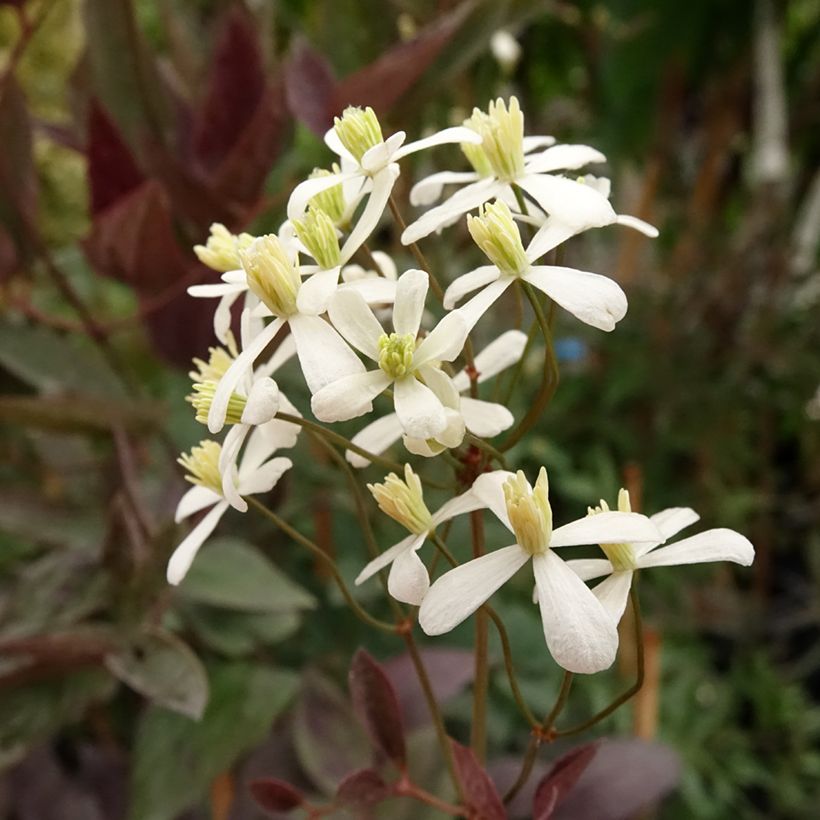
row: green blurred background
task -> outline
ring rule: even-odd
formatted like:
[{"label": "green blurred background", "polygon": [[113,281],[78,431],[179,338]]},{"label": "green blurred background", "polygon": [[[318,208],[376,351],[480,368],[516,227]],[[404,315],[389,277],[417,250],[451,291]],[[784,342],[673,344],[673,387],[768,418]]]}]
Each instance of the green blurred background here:
[{"label": "green blurred background", "polygon": [[[629,314],[612,335],[558,317],[561,385],[537,431],[511,451],[512,462],[533,474],[543,462],[550,471],[557,517],[574,516],[625,484],[647,514],[674,505],[693,506],[705,527],[730,526],[751,538],[758,554],[752,569],[713,565],[653,571],[640,584],[651,649],[649,683],[638,700],[595,731],[661,740],[681,757],[681,784],[656,812],[661,818],[814,817],[820,800],[820,364],[820,170],[820,6],[812,0],[521,2],[101,0],[0,2],[0,619],[0,816],[10,818],[256,818],[243,784],[252,773],[292,777],[317,792],[330,791],[347,770],[333,749],[355,745],[341,691],[350,656],[360,644],[386,659],[401,648],[356,622],[319,566],[261,520],[229,514],[181,589],[170,593],[163,566],[184,531],[172,519],[184,483],[173,459],[204,436],[185,403],[187,363],[211,344],[211,306],[186,297],[187,285],[214,279],[189,250],[215,221],[257,233],[277,229],[291,188],[329,155],[318,136],[347,102],[373,104],[386,128],[416,136],[459,121],[495,96],[518,95],[527,118],[526,132],[594,145],[607,155],[615,209],[651,221],[662,233],[654,243],[620,227],[599,230],[568,242],[563,263],[615,276],[629,295]],[[346,577],[353,578],[366,557],[344,479],[304,439],[288,479],[267,502],[335,555]],[[522,580],[500,599],[528,699],[545,710],[559,682]],[[496,758],[522,752],[528,737],[497,663],[492,670],[490,744]],[[467,676],[447,703],[448,724],[457,738],[468,736],[469,628],[451,635],[444,676]],[[443,282],[479,264],[476,250],[462,228],[425,241],[425,251]],[[576,684],[567,719],[582,720],[631,680],[629,657],[619,669]],[[424,173],[467,167],[456,148],[403,164],[399,197]],[[394,253],[400,270],[413,262],[387,219],[372,245]],[[307,407],[305,387],[286,376],[283,384],[296,405]],[[385,605],[376,588],[362,587],[361,596],[376,612]],[[539,353],[526,362],[529,391],[537,390]],[[398,531],[373,518],[384,548]],[[530,400],[526,389],[511,400],[517,417]],[[422,817],[412,804],[384,816]],[[413,735],[423,756],[429,726]]]}]

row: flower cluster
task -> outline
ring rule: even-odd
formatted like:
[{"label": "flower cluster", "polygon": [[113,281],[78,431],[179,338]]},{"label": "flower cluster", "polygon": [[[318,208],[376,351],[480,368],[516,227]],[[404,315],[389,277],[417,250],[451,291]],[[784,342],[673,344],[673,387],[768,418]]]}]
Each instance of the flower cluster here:
[{"label": "flower cluster", "polygon": [[[608,180],[577,172],[606,158],[590,146],[557,144],[550,136],[524,136],[524,114],[515,98],[476,111],[461,125],[408,144],[402,131],[386,137],[372,109],[348,108],[324,137],[335,158],[327,169],[316,169],[289,196],[286,219],[277,232],[256,237],[215,225],[206,244],[195,249],[201,261],[221,275],[220,283],[191,287],[192,296],[218,299],[213,328],[221,346],[211,349],[208,361],[196,359],[190,403],[213,436],[230,427],[221,444],[208,438],[180,460],[194,486],[177,507],[177,520],[211,507],[174,553],[167,572],[171,584],[180,582],[199,548],[228,508],[247,511],[246,496],[267,492],[294,463],[276,453],[295,446],[303,425],[319,435],[332,424],[371,414],[379,397],[388,395],[393,405],[348,440],[334,431],[332,442],[343,442],[349,464],[367,469],[401,438],[405,451],[428,459],[443,454],[456,466],[452,497],[432,513],[424,498],[424,475],[409,464],[368,487],[379,508],[410,533],[366,565],[355,581],[359,585],[388,566],[387,589],[397,600],[418,607],[418,624],[430,636],[448,632],[479,609],[500,586],[531,561],[545,641],[554,659],[569,672],[593,673],[611,666],[618,647],[617,624],[623,614],[634,573],[644,567],[713,560],[750,564],[754,552],[745,537],[728,530],[712,530],[667,546],[664,541],[698,518],[690,509],[673,508],[650,518],[632,511],[624,490],[614,511],[603,502],[581,519],[554,527],[545,468],[532,486],[523,473],[506,471],[502,454],[487,441],[513,427],[516,421],[505,402],[479,398],[479,385],[520,362],[532,340],[518,328],[508,329],[475,356],[469,334],[490,310],[508,288],[520,288],[539,315],[544,297],[589,326],[611,332],[627,312],[627,298],[620,286],[605,275],[542,262],[559,244],[584,231],[618,223],[655,237],[653,226],[611,208]],[[412,186],[411,204],[431,207],[401,232],[406,246],[461,221],[488,263],[453,278],[442,292],[428,269],[398,270],[391,257],[367,247],[391,199],[404,156],[448,143],[458,144],[472,171],[438,172]],[[432,582],[419,552],[426,541],[443,550],[443,525],[457,516],[487,509],[510,531],[512,543],[455,565]],[[273,377],[284,366],[299,372],[311,396],[310,405],[298,409],[284,396]],[[599,544],[605,558],[562,558],[564,548]],[[428,297],[431,286],[442,295],[440,318],[432,318]],[[230,331],[238,301],[239,345]],[[545,346],[551,350],[548,326],[541,325]],[[445,199],[446,186],[460,186]],[[585,582],[604,576],[594,588]]]}]

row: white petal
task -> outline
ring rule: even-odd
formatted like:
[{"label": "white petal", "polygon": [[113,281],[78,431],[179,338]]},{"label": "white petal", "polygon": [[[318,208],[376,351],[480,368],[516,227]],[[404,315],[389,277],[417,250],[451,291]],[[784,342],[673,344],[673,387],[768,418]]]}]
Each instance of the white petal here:
[{"label": "white petal", "polygon": [[430,586],[429,576],[425,566],[414,549],[410,549],[400,553],[393,562],[388,577],[388,593],[398,601],[416,606],[420,605]]},{"label": "white petal", "polygon": [[299,289],[297,297],[297,307],[300,313],[315,315],[323,314],[327,309],[328,303],[338,287],[340,268],[336,267],[330,270],[321,270],[304,280]]},{"label": "white petal", "polygon": [[500,404],[474,399],[466,396],[461,399],[461,412],[468,430],[479,437],[490,438],[511,427],[514,422],[514,418],[511,412],[504,406]]},{"label": "white petal", "polygon": [[513,277],[507,276],[502,276],[489,284],[458,309],[458,313],[464,318],[469,332],[481,318],[513,282]]},{"label": "white petal", "polygon": [[[503,333],[476,355],[473,363],[478,373],[478,383],[480,384],[517,362],[523,353],[527,340],[527,335],[518,330],[510,330]],[[465,371],[461,371],[453,380],[460,393],[469,388],[469,378]]]},{"label": "white petal", "polygon": [[355,579],[355,585],[359,585],[363,583],[382,569],[389,565],[400,555],[406,551],[414,551],[420,547],[426,538],[425,534],[418,535],[411,534],[392,546],[376,558],[367,564]]},{"label": "white petal", "polygon": [[525,166],[525,170],[527,174],[547,173],[553,171],[565,169],[574,170],[591,163],[601,163],[606,161],[606,157],[596,149],[585,145],[561,144],[549,148],[538,155],[527,159]]},{"label": "white petal", "polygon": [[372,399],[382,393],[391,383],[391,379],[381,370],[375,370],[343,377],[327,385],[313,395],[311,402],[312,411],[316,418],[325,422],[343,421],[360,416],[372,410]]},{"label": "white petal", "polygon": [[344,284],[339,290],[352,290],[360,293],[367,304],[392,304],[395,300],[396,286],[396,282],[389,279],[378,277],[368,277],[357,280]]},{"label": "white petal", "polygon": [[[402,427],[395,413],[390,413],[373,422],[358,433],[352,439],[353,443],[374,454],[380,454],[399,439],[403,432]],[[369,466],[371,461],[351,450],[346,450],[346,457],[349,463],[356,468],[363,468]]]},{"label": "white petal", "polygon": [[356,224],[341,249],[340,253],[342,265],[349,260],[373,232],[382,216],[398,174],[398,166],[390,166],[374,175],[372,189],[364,209]]},{"label": "white petal", "polygon": [[651,516],[652,522],[656,525],[664,539],[667,540],[676,535],[682,530],[690,526],[700,520],[700,516],[692,508],[668,508]]},{"label": "white petal", "polygon": [[179,584],[187,573],[200,547],[213,531],[221,518],[229,507],[227,501],[220,501],[191,531],[185,539],[175,549],[169,560],[166,574],[168,582],[173,585]]},{"label": "white petal", "polygon": [[625,226],[630,227],[638,231],[651,238],[656,238],[659,234],[658,229],[643,220],[633,216],[627,215],[617,215],[616,219],[616,223]]},{"label": "white petal", "polygon": [[554,548],[587,544],[645,542],[658,541],[659,533],[656,526],[645,516],[640,514],[612,511],[587,516],[553,530],[549,545]]},{"label": "white petal", "polygon": [[529,555],[517,543],[469,561],[447,572],[433,583],[423,601],[419,613],[419,624],[427,635],[439,635],[452,630],[478,609],[484,603],[530,559]]},{"label": "white petal", "polygon": [[455,410],[459,410],[461,403],[461,398],[455,386],[451,377],[438,367],[430,365],[425,365],[419,369],[419,374],[424,382],[436,395],[445,407]]},{"label": "white petal", "polygon": [[[361,167],[370,174],[376,175],[400,157],[398,150],[405,140],[406,134],[402,131],[398,131],[379,144],[373,146],[364,153],[361,159]],[[397,165],[394,172],[397,176],[399,170]]]},{"label": "white petal", "polygon": [[471,490],[469,490],[452,499],[447,502],[432,515],[433,526],[438,526],[458,515],[478,510],[483,509],[485,505]]},{"label": "white petal", "polygon": [[247,284],[236,284],[217,283],[213,284],[208,284],[194,285],[187,288],[187,293],[192,296],[198,298],[211,298],[222,297],[232,294],[238,294],[247,289]]},{"label": "white petal", "polygon": [[476,479],[472,487],[472,491],[482,502],[487,508],[491,510],[508,529],[512,532],[512,527],[509,520],[503,488],[504,483],[515,474],[505,470],[497,470],[492,472],[483,474]]},{"label": "white petal", "polygon": [[394,153],[393,159],[397,160],[409,154],[442,144],[457,143],[481,144],[482,138],[478,133],[465,126],[456,126],[444,129],[428,137],[408,143]]},{"label": "white petal", "polygon": [[583,582],[613,573],[614,569],[610,561],[606,559],[573,559],[565,562],[579,577]]},{"label": "white petal", "polygon": [[417,347],[413,357],[413,367],[421,367],[431,362],[452,361],[460,354],[464,346],[468,332],[467,322],[462,314],[457,310],[446,314]]},{"label": "white petal", "polygon": [[620,622],[624,612],[632,583],[633,571],[619,571],[614,573],[592,589],[593,593],[603,606],[616,625]]},{"label": "white petal", "polygon": [[[285,423],[275,421],[252,428],[251,427],[238,470],[238,482],[242,482],[243,478],[249,476],[274,453],[278,446],[276,439],[265,434],[270,425]],[[237,435],[232,431],[247,425],[237,425],[228,433],[223,444],[219,465],[221,473],[227,462],[225,452],[233,438],[232,434]],[[235,463],[235,456],[231,456]]]},{"label": "white petal", "polygon": [[530,269],[522,278],[545,293],[556,302],[584,323],[605,331],[611,331],[626,313],[628,304],[624,292],[615,281],[605,276],[564,267],[546,266],[538,266]]},{"label": "white petal", "polygon": [[329,149],[340,157],[346,165],[352,164],[357,166],[358,164],[348,150],[344,146],[337,134],[333,126],[324,133],[323,140]]},{"label": "white petal", "polygon": [[283,474],[293,466],[292,461],[285,457],[276,457],[265,463],[260,467],[249,477],[241,480],[238,491],[243,495],[250,495],[269,492],[278,482]]},{"label": "white petal", "polygon": [[361,176],[360,170],[348,173],[334,174],[305,180],[295,187],[289,199],[287,209],[287,215],[289,220],[301,219],[307,209],[309,201],[318,194],[348,180]]},{"label": "white petal", "polygon": [[406,246],[427,236],[442,226],[495,197],[504,186],[493,178],[484,178],[460,190],[440,205],[428,211],[412,224],[402,233],[401,242]]},{"label": "white petal", "polygon": [[271,421],[279,410],[280,394],[278,386],[274,380],[266,377],[255,380],[247,398],[247,402],[241,417],[242,424],[259,425]]},{"label": "white petal", "polygon": [[227,271],[221,274],[221,278],[223,282],[234,285],[240,285],[245,289],[247,289],[247,275],[243,268],[238,268],[238,269]]},{"label": "white petal", "polygon": [[175,512],[175,522],[177,523],[199,511],[220,501],[221,497],[216,493],[210,489],[199,485],[195,485],[188,490],[182,497],[179,502]]},{"label": "white petal", "polygon": [[231,395],[238,384],[252,367],[255,360],[272,340],[283,324],[282,319],[276,319],[264,328],[240,354],[232,363],[220,380],[214,395],[208,417],[208,429],[213,434],[220,432],[224,425],[228,405]]},{"label": "white petal", "polygon": [[377,362],[379,355],[378,341],[384,333],[384,329],[366,303],[364,298],[358,290],[344,285],[330,301],[328,313],[330,320],[342,336],[355,348]]},{"label": "white petal", "polygon": [[729,529],[721,528],[710,530],[657,549],[641,557],[638,561],[639,567],[668,566],[717,561],[730,561],[746,566],[750,565],[754,558],[754,549],[749,540],[739,533]]},{"label": "white petal", "polygon": [[500,269],[493,265],[485,265],[461,275],[454,280],[447,288],[444,295],[443,305],[449,311],[466,295],[497,280],[501,275]]},{"label": "white petal", "polygon": [[445,429],[447,421],[442,403],[431,390],[416,379],[413,374],[394,381],[394,400],[396,412],[403,430],[408,436],[426,439],[433,438]]},{"label": "white petal", "polygon": [[232,507],[240,512],[246,512],[248,508],[247,503],[241,497],[236,485],[237,472],[236,463],[241,447],[252,428],[244,423],[232,426],[223,443],[219,460],[219,469],[222,479],[222,493],[224,498]]},{"label": "white petal", "polygon": [[316,316],[294,315],[288,320],[294,339],[302,371],[311,393],[315,393],[330,382],[343,376],[363,373],[365,367],[353,351],[327,322]]},{"label": "white petal", "polygon": [[412,206],[428,206],[439,200],[445,184],[461,184],[475,181],[480,177],[474,172],[457,172],[445,171],[433,174],[419,181],[412,187],[409,196]]},{"label": "white petal", "polygon": [[556,216],[559,221],[566,223],[579,230],[612,224],[617,217],[608,200],[591,186],[563,177],[548,175],[524,175],[518,180],[518,184],[530,195],[542,209],[550,215]]},{"label": "white petal", "polygon": [[297,353],[294,339],[292,334],[287,334],[281,341],[269,360],[263,365],[257,368],[254,374],[257,379],[266,376],[270,376]]},{"label": "white petal", "polygon": [[395,302],[393,308],[393,325],[397,334],[410,334],[414,337],[418,334],[429,284],[429,278],[426,272],[412,268],[399,277],[397,284]]},{"label": "white petal", "polygon": [[546,643],[553,657],[560,666],[570,672],[590,674],[609,668],[615,659],[618,642],[616,626],[601,604],[580,579],[551,549],[544,554],[535,556],[533,562],[539,604]]},{"label": "white petal", "polygon": [[542,147],[548,147],[554,145],[556,141],[554,137],[550,136],[523,136],[523,150],[525,154]]},{"label": "white petal", "polygon": [[529,261],[533,263],[565,241],[578,233],[578,229],[553,217],[549,217],[539,228],[527,247],[526,254]]},{"label": "white petal", "polygon": [[217,338],[222,344],[227,344],[228,335],[232,321],[232,317],[231,308],[242,291],[237,290],[222,297],[218,303],[214,313],[214,331]]}]

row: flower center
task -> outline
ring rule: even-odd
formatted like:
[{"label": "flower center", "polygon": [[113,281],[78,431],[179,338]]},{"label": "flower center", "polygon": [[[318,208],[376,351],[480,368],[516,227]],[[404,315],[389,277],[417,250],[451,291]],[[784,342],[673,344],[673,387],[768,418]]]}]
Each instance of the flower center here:
[{"label": "flower center", "polygon": [[363,108],[350,106],[345,109],[341,118],[334,118],[334,130],[345,148],[359,161],[369,149],[383,142],[381,127],[375,113],[371,107]]},{"label": "flower center", "polygon": [[237,353],[232,334],[228,330],[228,350],[220,346],[209,347],[209,358],[207,362],[198,358],[193,359],[194,370],[189,371],[189,375],[193,383],[209,381],[219,381],[236,358]]},{"label": "flower center", "polygon": [[250,246],[254,239],[252,235],[245,233],[234,235],[223,225],[219,223],[213,223],[210,229],[210,235],[205,245],[195,245],[194,251],[201,262],[216,271],[225,272],[237,269],[241,267],[239,252]]},{"label": "flower center", "polygon": [[203,486],[222,496],[222,480],[218,465],[221,452],[221,444],[212,440],[202,440],[199,445],[192,448],[190,454],[182,453],[177,462],[187,471],[186,480],[193,484]]},{"label": "flower center", "polygon": [[322,270],[331,270],[340,264],[340,251],[338,239],[333,221],[329,214],[310,203],[305,219],[293,221],[294,230],[299,238],[317,262]]},{"label": "flower center", "polygon": [[249,288],[276,316],[287,317],[297,313],[296,299],[301,282],[297,264],[288,256],[276,235],[268,234],[257,239],[245,250],[240,252],[239,256],[246,274]]},{"label": "flower center", "polygon": [[[314,206],[327,214],[336,225],[340,224],[344,216],[345,210],[345,204],[343,186],[339,184],[318,193],[309,200],[309,204]],[[341,169],[334,163],[331,171],[315,168],[308,178],[312,179],[321,178],[339,174]]]},{"label": "flower center", "polygon": [[541,554],[547,552],[552,532],[552,513],[548,498],[548,483],[545,469],[541,467],[535,488],[531,490],[523,472],[519,471],[504,483],[503,489],[507,511],[518,544],[531,555]]},{"label": "flower center", "polygon": [[509,110],[501,98],[490,104],[487,114],[475,108],[471,117],[465,122],[466,126],[474,130],[482,137],[481,152],[462,148],[475,169],[480,175],[488,175],[485,171],[488,167],[499,180],[511,182],[523,172],[524,166],[523,137],[524,119],[517,98],[513,96],[509,102]]},{"label": "flower center", "polygon": [[[193,392],[185,398],[196,409],[196,421],[207,426],[209,413],[218,384],[218,381],[208,380],[207,381],[194,383],[192,387]],[[248,401],[246,397],[234,392],[230,396],[225,422],[227,424],[240,424]]]},{"label": "flower center", "polygon": [[483,205],[476,217],[468,215],[468,229],[473,239],[482,251],[499,270],[508,275],[520,275],[530,266],[521,239],[519,230],[506,203],[500,200]]},{"label": "flower center", "polygon": [[368,488],[382,511],[402,525],[411,532],[418,535],[429,532],[432,528],[432,517],[424,502],[421,481],[409,465],[405,465],[405,480],[400,479],[395,473],[390,473],[382,484],[367,484]]},{"label": "flower center", "polygon": [[[599,544],[616,571],[634,570],[637,566],[632,545],[628,543],[609,543]],[[631,503],[628,491],[622,487],[618,496],[618,512],[632,512]],[[588,509],[588,515],[594,515],[609,511],[609,507],[606,501],[602,499],[598,507]]]},{"label": "flower center", "polygon": [[381,369],[389,376],[394,379],[402,378],[411,370],[416,343],[414,335],[409,333],[405,334],[392,333],[388,334],[382,334],[378,341],[379,357],[378,362]]}]

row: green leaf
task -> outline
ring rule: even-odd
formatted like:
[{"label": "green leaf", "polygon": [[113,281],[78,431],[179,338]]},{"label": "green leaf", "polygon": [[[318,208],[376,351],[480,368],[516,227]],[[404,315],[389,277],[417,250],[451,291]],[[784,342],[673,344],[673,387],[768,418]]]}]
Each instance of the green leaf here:
[{"label": "green leaf", "polygon": [[201,551],[179,588],[179,593],[188,599],[215,606],[257,612],[279,612],[297,609],[310,609],[316,607],[316,600],[312,595],[284,575],[254,547],[240,540],[232,538],[219,538],[211,540],[207,547]]},{"label": "green leaf", "polygon": [[208,680],[204,667],[192,650],[182,641],[170,633],[160,630],[151,630],[137,638],[132,644],[116,654],[107,655],[105,665],[111,673],[133,689],[158,704],[198,720],[202,715],[208,700]]},{"label": "green leaf", "polygon": [[133,760],[130,820],[170,820],[205,796],[212,780],[231,765],[241,755],[262,741],[267,734],[274,719],[288,704],[296,691],[299,679],[292,673],[258,665],[231,663],[210,668],[211,698],[202,718],[198,723],[157,706],[149,707],[139,722]]}]

